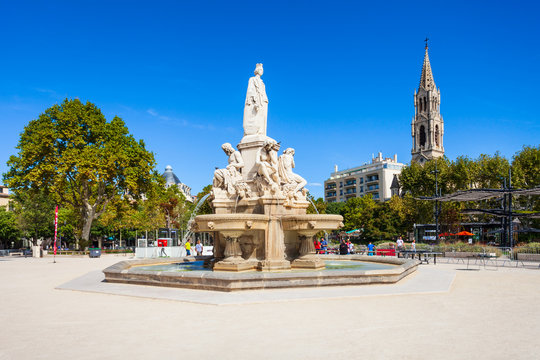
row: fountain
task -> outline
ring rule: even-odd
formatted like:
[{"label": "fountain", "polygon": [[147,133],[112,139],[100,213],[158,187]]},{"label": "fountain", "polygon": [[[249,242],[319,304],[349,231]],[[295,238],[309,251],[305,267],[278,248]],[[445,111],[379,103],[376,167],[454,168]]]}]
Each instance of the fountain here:
[{"label": "fountain", "polygon": [[341,215],[331,215],[305,214],[308,207],[306,182],[301,176],[293,172],[295,150],[287,147],[279,157],[280,143],[266,135],[268,101],[261,76],[263,72],[262,64],[257,64],[254,75],[249,81],[245,104],[243,125],[245,134],[235,150],[229,142],[221,145],[228,158],[228,164],[225,168],[216,170],[214,174],[211,204],[215,214],[195,216],[192,230],[214,232],[214,254],[215,258],[214,271],[244,271],[251,270],[268,271],[289,270],[296,267],[314,269],[324,268],[324,262],[315,256],[313,237],[320,231],[337,229],[343,225]]},{"label": "fountain", "polygon": [[[185,258],[173,265],[170,269],[177,269],[177,264],[204,259],[204,267],[214,270],[196,274],[174,270],[162,272],[163,260],[157,269],[158,273],[136,267],[155,264],[156,260],[140,260],[137,264],[122,262],[104,270],[107,281],[220,290],[226,291],[270,287],[315,286],[338,284],[356,284],[378,282],[395,282],[416,269],[417,264],[414,260],[394,259],[378,260],[374,257],[350,256],[346,260],[362,260],[377,261],[393,265],[376,273],[371,270],[349,270],[336,273],[325,269],[325,261],[315,253],[314,238],[319,232],[338,229],[343,226],[341,215],[307,214],[306,211],[310,204],[307,197],[306,180],[293,171],[295,150],[289,147],[278,156],[281,143],[266,135],[268,101],[262,79],[263,69],[261,64],[257,64],[254,75],[249,81],[244,110],[243,128],[244,134],[236,149],[229,143],[223,143],[222,148],[229,160],[225,168],[215,169],[212,192],[207,196],[213,209],[213,214],[198,215],[190,220],[190,232],[212,232],[214,239],[214,254],[212,258]],[[325,256],[325,259],[342,261],[342,258]]]}]

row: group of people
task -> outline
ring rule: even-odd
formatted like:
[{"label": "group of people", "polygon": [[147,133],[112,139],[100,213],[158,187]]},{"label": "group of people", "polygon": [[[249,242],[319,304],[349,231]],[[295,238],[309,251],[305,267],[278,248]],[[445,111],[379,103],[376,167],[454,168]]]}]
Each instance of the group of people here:
[{"label": "group of people", "polygon": [[[400,235],[396,242],[398,250],[398,251],[402,251],[405,250],[405,246],[404,241]],[[414,239],[413,240],[411,244],[411,251],[416,251],[416,243]]]},{"label": "group of people", "polygon": [[[345,239],[341,239],[339,247],[339,255],[355,254],[355,249],[353,244],[349,238]],[[327,240],[322,236],[319,240],[317,237],[314,241],[314,245],[316,254],[329,254],[328,244]],[[375,255],[376,250],[375,246],[371,241],[367,246],[367,255],[371,256]],[[405,246],[404,241],[400,235],[396,242],[398,251],[402,251],[405,250]],[[414,240],[413,240],[410,248],[412,251],[416,251],[416,244]],[[394,244],[390,246],[394,249]]]},{"label": "group of people", "polygon": [[354,246],[350,240],[350,238],[346,239],[348,240],[343,239],[342,238],[340,242],[339,251],[340,255],[343,255],[354,254]]},{"label": "group of people", "polygon": [[[322,236],[319,240],[317,237],[314,241],[314,245],[316,254],[328,254],[328,244],[327,240]],[[340,255],[354,254],[354,246],[350,240],[351,239],[342,239],[340,243],[339,250]]]},{"label": "group of people", "polygon": [[[197,240],[195,247],[195,249],[197,256],[201,256],[203,253],[203,246],[200,240]],[[189,256],[191,255],[191,244],[189,238],[184,245],[186,250],[186,255]]]}]

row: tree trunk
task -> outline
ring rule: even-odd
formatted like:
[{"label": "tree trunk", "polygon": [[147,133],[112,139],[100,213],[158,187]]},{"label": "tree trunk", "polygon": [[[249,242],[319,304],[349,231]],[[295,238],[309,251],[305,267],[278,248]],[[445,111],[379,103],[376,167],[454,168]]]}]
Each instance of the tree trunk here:
[{"label": "tree trunk", "polygon": [[88,211],[87,211],[83,220],[82,241],[86,241],[90,240],[90,232],[92,224],[94,217],[94,210],[92,209]]}]

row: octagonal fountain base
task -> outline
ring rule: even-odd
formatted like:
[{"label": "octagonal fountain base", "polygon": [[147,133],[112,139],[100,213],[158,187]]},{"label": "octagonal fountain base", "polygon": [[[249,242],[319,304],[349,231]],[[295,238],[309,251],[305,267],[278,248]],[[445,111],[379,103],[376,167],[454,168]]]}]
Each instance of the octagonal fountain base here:
[{"label": "octagonal fountain base", "polygon": [[198,261],[211,261],[211,257],[193,257],[173,259],[153,259],[129,261],[122,261],[103,270],[107,282],[173,287],[231,292],[230,291],[303,287],[336,286],[376,284],[388,284],[395,283],[416,270],[419,263],[417,260],[373,256],[353,255],[341,256],[337,255],[326,255],[318,257],[323,261],[353,262],[362,261],[369,263],[386,264],[391,266],[385,269],[366,270],[358,269],[345,269],[337,271],[328,270],[306,270],[275,272],[264,272],[256,271],[237,273],[198,270],[177,272],[169,271],[152,271],[147,268],[152,265],[183,264]]}]

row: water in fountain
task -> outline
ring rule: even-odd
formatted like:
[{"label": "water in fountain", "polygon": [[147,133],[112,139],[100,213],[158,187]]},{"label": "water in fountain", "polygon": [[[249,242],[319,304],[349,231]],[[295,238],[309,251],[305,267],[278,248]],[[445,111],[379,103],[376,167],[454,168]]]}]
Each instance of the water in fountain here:
[{"label": "water in fountain", "polygon": [[306,199],[308,199],[314,208],[316,212],[316,213],[320,215],[318,210],[314,202],[313,202],[311,197],[308,195],[310,195],[309,192],[307,197],[306,195]]},{"label": "water in fountain", "polygon": [[191,230],[189,225],[192,223],[199,209],[210,195],[210,193],[209,193],[205,195],[204,195],[196,204],[194,209],[188,222],[188,228],[186,232],[183,237],[180,245],[184,245],[189,238],[194,234]]},{"label": "water in fountain", "polygon": [[[312,205],[318,215],[320,215],[318,210],[315,204],[312,200],[312,199],[309,195],[310,195],[308,191],[308,195],[307,197],[306,195],[306,199],[308,199]],[[325,238],[328,243],[328,234],[326,230],[323,230],[325,234]]]}]

